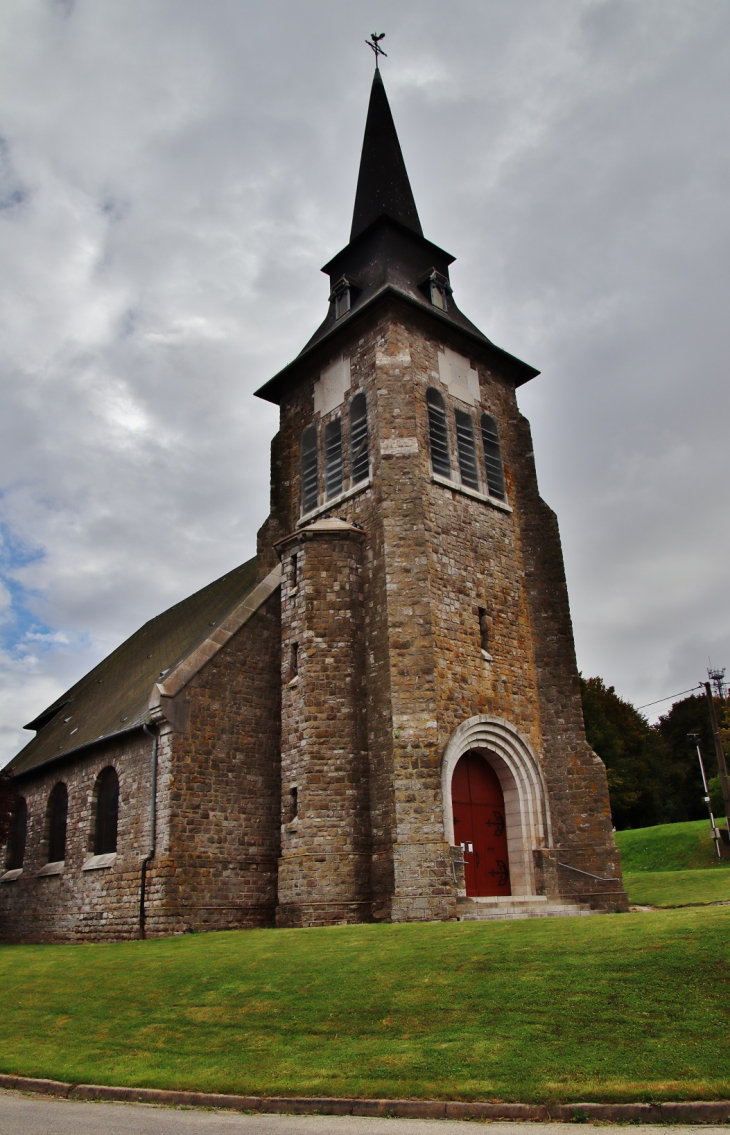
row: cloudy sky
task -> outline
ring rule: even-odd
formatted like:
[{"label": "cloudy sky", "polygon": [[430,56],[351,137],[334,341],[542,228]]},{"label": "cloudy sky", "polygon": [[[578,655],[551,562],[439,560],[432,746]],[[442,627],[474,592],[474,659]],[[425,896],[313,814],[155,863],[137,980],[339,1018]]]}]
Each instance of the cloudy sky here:
[{"label": "cloudy sky", "polygon": [[250,556],[267,507],[268,449],[276,412],[251,393],[297,353],[324,315],[328,282],[318,269],[347,241],[372,67],[364,39],[372,31],[386,31],[385,79],[425,233],[457,256],[451,277],[460,306],[492,339],[543,371],[518,397],[533,426],[541,490],[560,518],[580,665],[638,705],[696,684],[711,661],[730,667],[728,385],[730,5],[706,0],[406,0],[396,3],[311,0],[3,0],[0,20],[0,763],[30,737],[21,726],[147,619]]}]

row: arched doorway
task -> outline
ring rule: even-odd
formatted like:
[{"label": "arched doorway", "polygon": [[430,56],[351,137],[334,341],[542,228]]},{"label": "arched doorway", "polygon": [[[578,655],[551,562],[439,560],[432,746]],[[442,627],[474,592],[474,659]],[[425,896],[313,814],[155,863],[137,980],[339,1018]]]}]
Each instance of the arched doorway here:
[{"label": "arched doorway", "polygon": [[499,779],[488,761],[477,752],[469,751],[459,759],[453,772],[451,787],[455,843],[461,847],[465,864],[466,896],[498,896],[511,894],[504,795]]}]

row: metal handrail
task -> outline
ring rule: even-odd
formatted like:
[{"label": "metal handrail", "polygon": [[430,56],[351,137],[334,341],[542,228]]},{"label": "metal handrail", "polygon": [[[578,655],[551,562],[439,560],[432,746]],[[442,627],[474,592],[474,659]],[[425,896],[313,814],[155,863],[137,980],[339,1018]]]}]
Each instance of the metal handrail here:
[{"label": "metal handrail", "polygon": [[455,869],[455,865],[461,865],[465,866],[467,861],[463,859],[457,860],[452,858],[451,861],[452,874],[456,885],[457,881]]},{"label": "metal handrail", "polygon": [[567,869],[594,879],[598,881],[608,882],[613,881],[621,882],[622,880],[617,877],[602,877],[586,871],[579,869],[567,864],[558,861],[558,865]]}]

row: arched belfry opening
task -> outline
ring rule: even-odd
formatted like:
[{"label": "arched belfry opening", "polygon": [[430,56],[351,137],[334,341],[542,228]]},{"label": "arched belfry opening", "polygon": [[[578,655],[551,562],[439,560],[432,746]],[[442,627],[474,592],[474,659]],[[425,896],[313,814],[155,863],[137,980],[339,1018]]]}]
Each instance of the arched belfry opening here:
[{"label": "arched belfry opening", "polygon": [[464,722],[454,732],[445,750],[442,767],[442,791],[445,837],[451,845],[460,849],[462,844],[472,845],[474,850],[464,849],[466,889],[468,897],[532,896],[536,894],[534,851],[551,846],[549,808],[540,764],[528,741],[504,720],[479,715]]},{"label": "arched belfry opening", "polygon": [[511,892],[504,795],[500,782],[486,755],[478,751],[470,751],[461,756],[454,770],[451,785],[452,806],[455,842],[463,853],[467,897],[509,896]]}]

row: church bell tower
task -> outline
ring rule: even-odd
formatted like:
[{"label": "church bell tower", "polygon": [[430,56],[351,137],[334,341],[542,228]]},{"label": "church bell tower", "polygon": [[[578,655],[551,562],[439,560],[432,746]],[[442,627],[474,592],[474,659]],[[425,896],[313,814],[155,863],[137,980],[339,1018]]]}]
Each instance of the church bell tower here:
[{"label": "church bell tower", "polygon": [[257,393],[280,407],[280,428],[272,446],[271,514],[258,535],[261,579],[282,560],[281,844],[278,874],[278,925],[312,925],[347,921],[476,918],[626,909],[619,856],[614,845],[605,768],[586,742],[557,520],[538,492],[529,426],[517,407],[516,389],[540,372],[493,344],[456,306],[448,272],[454,258],[424,237],[380,72],[376,68],[370,98],[349,243],[323,267],[331,282],[327,316],[298,356]]}]

